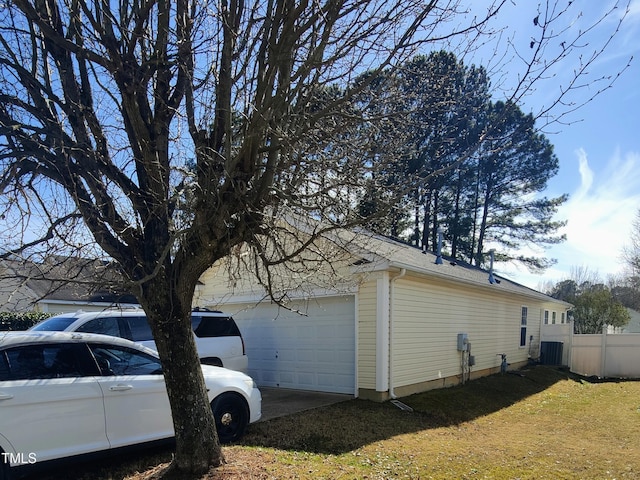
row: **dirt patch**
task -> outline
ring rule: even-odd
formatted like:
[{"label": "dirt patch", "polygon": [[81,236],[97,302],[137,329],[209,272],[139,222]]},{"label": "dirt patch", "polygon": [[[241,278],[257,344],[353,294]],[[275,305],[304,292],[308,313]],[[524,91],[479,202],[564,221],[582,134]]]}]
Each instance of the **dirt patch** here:
[{"label": "dirt patch", "polygon": [[232,447],[224,449],[224,453],[227,463],[220,467],[212,469],[206,474],[197,476],[190,479],[185,478],[183,474],[174,474],[169,471],[169,462],[158,465],[144,472],[138,472],[132,475],[127,476],[122,480],[227,480],[232,479],[263,480],[275,478],[269,474],[267,466],[271,465],[274,466],[275,462],[273,455],[254,450],[246,450],[241,448]]}]

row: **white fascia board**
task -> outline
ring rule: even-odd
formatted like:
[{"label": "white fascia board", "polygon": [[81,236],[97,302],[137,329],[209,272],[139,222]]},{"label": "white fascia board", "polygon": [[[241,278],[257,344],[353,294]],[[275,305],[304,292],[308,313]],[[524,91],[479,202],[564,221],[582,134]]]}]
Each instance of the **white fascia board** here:
[{"label": "white fascia board", "polygon": [[[553,298],[540,292],[535,291],[523,286],[519,286],[520,289],[516,291],[502,288],[500,284],[490,284],[487,280],[486,284],[461,277],[457,277],[436,272],[429,270],[424,270],[411,265],[400,262],[388,262],[388,269],[396,269],[400,270],[404,269],[420,276],[438,278],[449,282],[458,283],[478,287],[489,291],[522,296],[540,301],[545,301],[560,304],[569,309],[573,308],[573,305],[567,302]],[[511,284],[515,283],[503,277],[499,277]]]},{"label": "white fascia board", "polygon": [[[321,298],[351,295],[355,295],[358,291],[358,285],[352,285],[339,290],[316,288],[318,289],[304,290],[297,289],[287,292],[287,298],[294,300],[303,300],[311,298]],[[263,301],[270,301],[270,298],[264,293],[246,293],[242,294],[227,294],[215,305],[223,305],[226,303],[259,303]],[[201,298],[201,301],[212,303],[210,300],[205,300]]]}]

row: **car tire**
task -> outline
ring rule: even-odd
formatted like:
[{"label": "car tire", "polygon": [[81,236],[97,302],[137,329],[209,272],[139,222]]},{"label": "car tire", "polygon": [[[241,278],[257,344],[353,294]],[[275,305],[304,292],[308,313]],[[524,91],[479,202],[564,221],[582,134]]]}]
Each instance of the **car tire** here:
[{"label": "car tire", "polygon": [[211,402],[211,407],[214,415],[218,437],[221,443],[230,443],[239,440],[243,435],[249,422],[249,412],[247,403],[243,397],[234,393],[227,392],[222,394]]}]

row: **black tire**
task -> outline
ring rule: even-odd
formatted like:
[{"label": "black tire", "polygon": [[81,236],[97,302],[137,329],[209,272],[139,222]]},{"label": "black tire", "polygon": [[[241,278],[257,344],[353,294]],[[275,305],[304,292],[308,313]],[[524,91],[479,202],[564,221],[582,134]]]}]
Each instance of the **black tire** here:
[{"label": "black tire", "polygon": [[211,405],[215,420],[218,436],[221,443],[230,443],[239,440],[245,432],[249,421],[249,412],[247,403],[243,397],[238,394],[228,392],[220,395],[211,402]]}]

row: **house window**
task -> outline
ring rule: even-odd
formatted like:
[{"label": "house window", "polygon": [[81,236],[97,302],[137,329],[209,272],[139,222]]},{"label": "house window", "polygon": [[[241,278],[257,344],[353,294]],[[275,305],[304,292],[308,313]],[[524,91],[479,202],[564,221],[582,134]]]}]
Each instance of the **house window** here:
[{"label": "house window", "polygon": [[554,312],[556,311],[552,312],[552,324],[556,324],[556,312]]},{"label": "house window", "polygon": [[527,332],[527,325],[528,307],[523,306],[521,310],[521,314],[520,335],[520,347],[526,346]]},{"label": "house window", "polygon": [[549,311],[545,310],[544,313],[544,325],[549,324]]},{"label": "house window", "polygon": [[561,324],[564,324],[565,322],[565,312],[561,312]]}]

